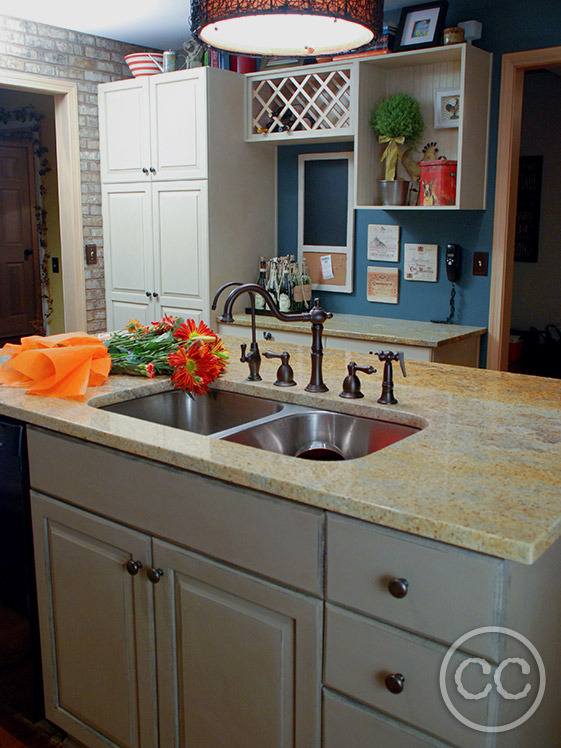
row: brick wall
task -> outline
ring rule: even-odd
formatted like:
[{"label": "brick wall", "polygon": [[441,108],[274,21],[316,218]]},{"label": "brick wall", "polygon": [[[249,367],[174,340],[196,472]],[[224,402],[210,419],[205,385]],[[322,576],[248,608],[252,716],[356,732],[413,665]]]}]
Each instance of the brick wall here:
[{"label": "brick wall", "polygon": [[84,243],[95,243],[98,247],[98,265],[85,266],[87,319],[89,332],[100,332],[106,329],[100,170],[97,89],[98,84],[130,77],[130,72],[123,59],[125,54],[145,49],[121,42],[7,16],[0,15],[0,69],[40,75],[76,82],[78,91],[81,182]]}]

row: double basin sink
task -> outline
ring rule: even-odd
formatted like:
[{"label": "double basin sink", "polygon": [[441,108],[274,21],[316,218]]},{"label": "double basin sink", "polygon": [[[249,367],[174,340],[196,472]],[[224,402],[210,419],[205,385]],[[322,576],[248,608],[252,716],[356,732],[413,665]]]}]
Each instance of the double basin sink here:
[{"label": "double basin sink", "polygon": [[380,450],[418,431],[416,427],[374,419],[349,415],[265,399],[223,390],[212,390],[205,396],[199,396],[193,399],[183,392],[171,390],[105,406],[102,409],[139,419],[257,448],[304,459],[321,460],[346,460],[355,459]]}]

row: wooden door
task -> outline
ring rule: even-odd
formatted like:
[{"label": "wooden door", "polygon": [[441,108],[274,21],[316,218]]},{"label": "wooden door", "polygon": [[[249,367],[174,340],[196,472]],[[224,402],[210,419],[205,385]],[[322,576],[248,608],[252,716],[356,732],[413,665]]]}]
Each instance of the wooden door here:
[{"label": "wooden door", "polygon": [[102,191],[103,209],[107,326],[109,330],[122,329],[130,319],[137,319],[145,325],[158,318],[159,304],[154,294],[158,292],[155,287],[152,240],[151,184],[106,184]]},{"label": "wooden door", "polygon": [[152,182],[153,243],[154,256],[155,286],[161,308],[167,314],[175,314],[185,317],[209,319],[208,239],[207,181],[181,181],[177,182]]},{"label": "wooden door", "polygon": [[0,339],[15,338],[40,332],[42,328],[39,269],[39,254],[34,211],[35,201],[32,144],[20,143],[0,143]]},{"label": "wooden door", "polygon": [[161,748],[318,748],[320,740],[321,601],[219,564],[161,541],[153,541],[154,565],[163,569],[164,575],[155,588],[156,632]]},{"label": "wooden door", "polygon": [[[154,659],[152,586],[144,573],[150,563],[150,542],[147,536],[36,493],[32,493],[32,508],[36,555],[38,596],[46,717],[90,748],[155,748],[157,715]],[[140,561],[143,567],[134,575],[126,570],[127,561]]]}]

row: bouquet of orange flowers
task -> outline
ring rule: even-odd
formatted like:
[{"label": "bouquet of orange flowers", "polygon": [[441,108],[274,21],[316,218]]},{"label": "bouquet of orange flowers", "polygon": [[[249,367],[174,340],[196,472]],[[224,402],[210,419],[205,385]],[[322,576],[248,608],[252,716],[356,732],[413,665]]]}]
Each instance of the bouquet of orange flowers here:
[{"label": "bouquet of orange flowers", "polygon": [[207,393],[211,382],[225,371],[228,360],[228,353],[219,337],[202,321],[198,325],[191,319],[185,321],[180,317],[167,315],[147,326],[135,320],[130,320],[125,330],[114,333],[106,342],[112,362],[111,374],[127,374],[147,376],[151,378],[157,375],[171,375],[172,381],[177,389],[186,390],[190,395]]}]

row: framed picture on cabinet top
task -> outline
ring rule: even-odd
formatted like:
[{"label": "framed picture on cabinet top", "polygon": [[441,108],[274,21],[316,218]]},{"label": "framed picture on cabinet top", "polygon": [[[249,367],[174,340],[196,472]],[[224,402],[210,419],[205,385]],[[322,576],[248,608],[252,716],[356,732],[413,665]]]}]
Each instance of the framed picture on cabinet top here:
[{"label": "framed picture on cabinet top", "polygon": [[434,0],[436,1],[403,8],[401,15],[393,51],[395,52],[426,48],[439,45],[445,22],[448,5],[447,0]]},{"label": "framed picture on cabinet top", "polygon": [[461,116],[461,98],[459,89],[441,89],[434,92],[434,127],[440,129],[458,127]]}]

